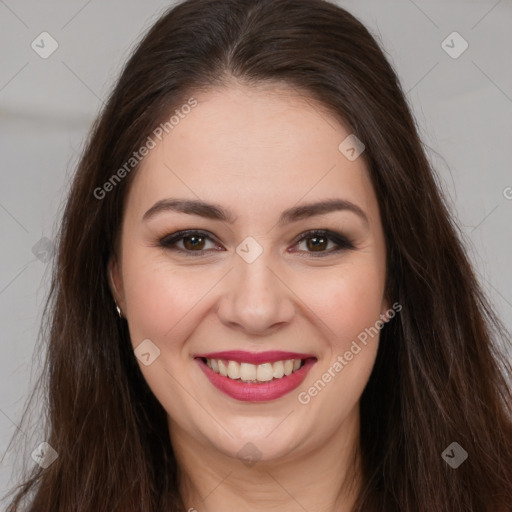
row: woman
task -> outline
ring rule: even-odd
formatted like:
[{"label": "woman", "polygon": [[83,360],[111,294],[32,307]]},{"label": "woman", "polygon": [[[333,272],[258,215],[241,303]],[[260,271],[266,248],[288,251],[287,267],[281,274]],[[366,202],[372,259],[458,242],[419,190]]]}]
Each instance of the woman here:
[{"label": "woman", "polygon": [[87,143],[66,205],[48,310],[48,424],[46,441],[33,456],[38,463],[15,495],[8,510],[49,511],[214,511],[218,510],[399,511],[506,511],[512,503],[512,432],[511,367],[496,343],[510,340],[482,293],[430,167],[396,75],[370,33],[347,11],[321,0],[188,0],[170,10],[152,27],[127,64]]}]

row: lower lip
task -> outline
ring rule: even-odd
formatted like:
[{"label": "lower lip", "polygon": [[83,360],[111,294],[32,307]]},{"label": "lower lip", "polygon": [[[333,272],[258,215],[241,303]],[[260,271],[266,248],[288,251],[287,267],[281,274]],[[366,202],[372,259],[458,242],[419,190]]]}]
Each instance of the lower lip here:
[{"label": "lower lip", "polygon": [[316,361],[316,359],[309,358],[305,360],[304,365],[298,370],[287,376],[267,382],[259,383],[249,383],[239,380],[234,380],[223,376],[217,373],[207,366],[205,362],[200,358],[195,358],[201,369],[215,387],[229,396],[240,401],[255,402],[261,402],[274,400],[287,394],[297,388],[304,380],[307,374]]}]

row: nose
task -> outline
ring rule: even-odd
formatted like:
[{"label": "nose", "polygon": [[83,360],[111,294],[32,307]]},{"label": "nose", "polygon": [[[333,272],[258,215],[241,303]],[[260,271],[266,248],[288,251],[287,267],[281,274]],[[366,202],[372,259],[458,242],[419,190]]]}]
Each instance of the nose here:
[{"label": "nose", "polygon": [[270,263],[265,251],[254,261],[250,264],[240,257],[236,257],[233,270],[228,274],[224,283],[225,291],[222,296],[217,312],[220,319],[227,326],[238,329],[247,334],[262,336],[266,335],[291,322],[296,310],[293,292],[287,284],[284,277],[270,267]]}]

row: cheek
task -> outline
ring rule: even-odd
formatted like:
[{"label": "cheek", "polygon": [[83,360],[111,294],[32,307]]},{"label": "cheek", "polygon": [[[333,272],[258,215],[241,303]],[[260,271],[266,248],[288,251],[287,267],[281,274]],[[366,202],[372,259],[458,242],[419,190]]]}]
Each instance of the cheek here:
[{"label": "cheek", "polygon": [[133,342],[135,345],[138,339],[150,338],[168,346],[171,339],[179,339],[186,334],[187,325],[193,317],[191,313],[213,284],[206,274],[199,271],[199,266],[194,269],[186,269],[172,265],[161,256],[155,257],[141,250],[133,252],[123,260],[124,283]]},{"label": "cheek", "polygon": [[374,326],[381,313],[385,278],[379,267],[370,262],[361,261],[336,270],[331,269],[322,276],[317,275],[308,282],[304,281],[302,290],[298,296],[308,297],[306,304],[322,322],[325,327],[326,336],[330,341],[333,352],[345,352],[347,346],[369,327]]},{"label": "cheek", "polygon": [[325,336],[320,349],[324,356],[314,374],[299,391],[298,402],[305,407],[312,417],[327,418],[315,433],[319,440],[333,434],[355,409],[372,371],[378,349],[380,330],[374,327],[380,319],[385,278],[380,267],[369,260],[361,261],[338,269],[339,271],[331,273],[330,279],[320,280],[322,294],[319,290],[313,296],[312,302],[308,304],[328,328],[324,329]]}]

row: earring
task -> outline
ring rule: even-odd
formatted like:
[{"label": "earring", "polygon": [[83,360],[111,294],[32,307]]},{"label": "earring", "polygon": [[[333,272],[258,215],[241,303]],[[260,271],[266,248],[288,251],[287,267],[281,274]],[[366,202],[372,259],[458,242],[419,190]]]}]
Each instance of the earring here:
[{"label": "earring", "polygon": [[122,312],[118,305],[117,304],[117,303],[114,298],[114,300],[116,307],[117,312],[120,318],[123,318]]},{"label": "earring", "polygon": [[[123,318],[122,312],[115,299],[114,296],[111,298],[113,298],[116,308],[118,315],[121,318]],[[109,274],[110,280],[112,284],[113,288],[116,288],[113,280],[111,270],[109,270]],[[112,294],[113,295],[113,291]]]}]

